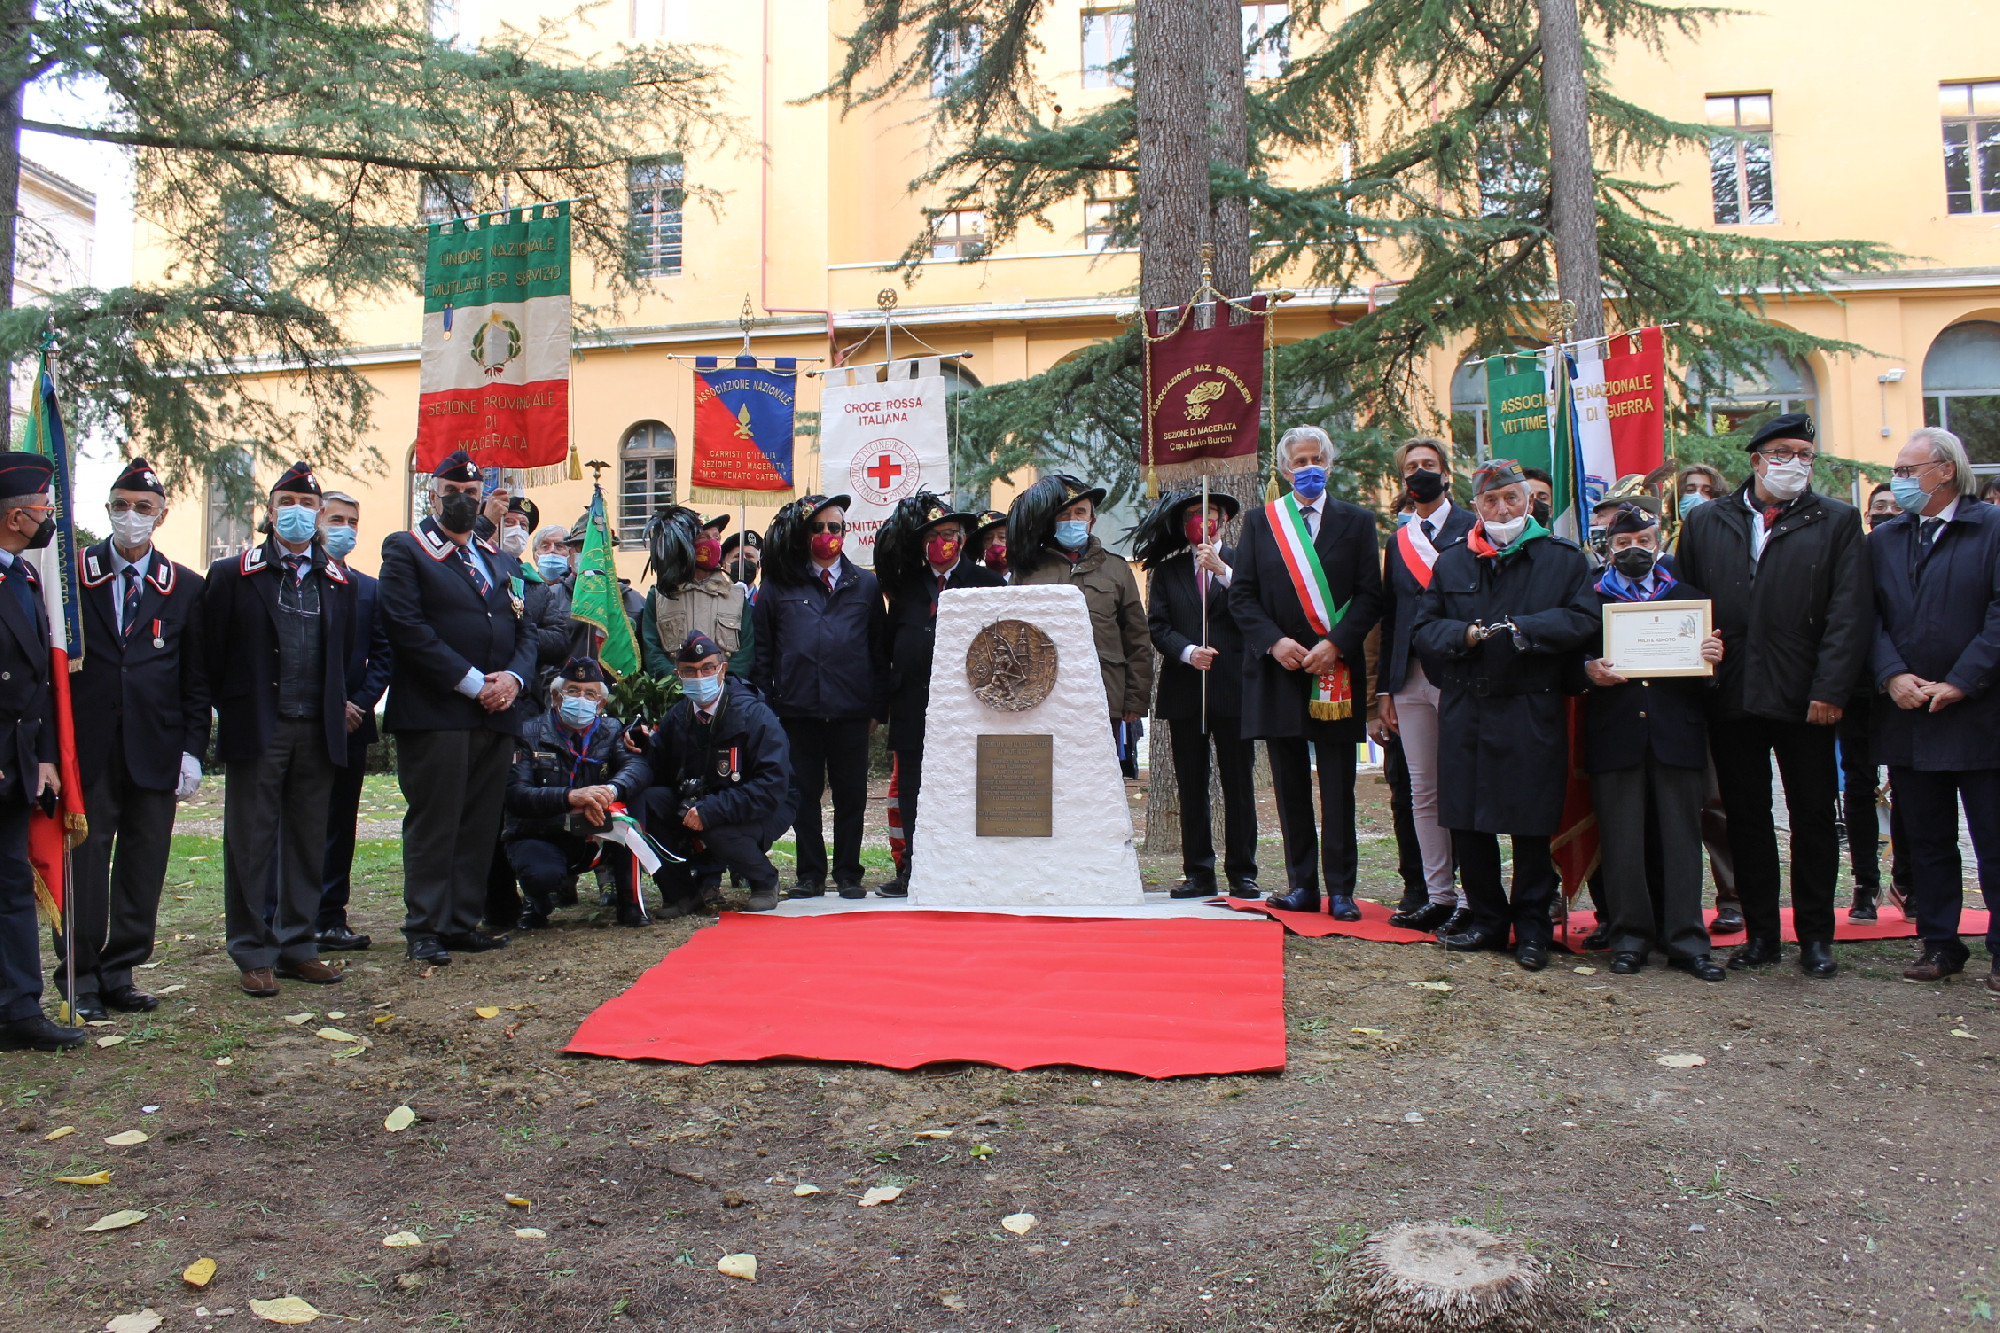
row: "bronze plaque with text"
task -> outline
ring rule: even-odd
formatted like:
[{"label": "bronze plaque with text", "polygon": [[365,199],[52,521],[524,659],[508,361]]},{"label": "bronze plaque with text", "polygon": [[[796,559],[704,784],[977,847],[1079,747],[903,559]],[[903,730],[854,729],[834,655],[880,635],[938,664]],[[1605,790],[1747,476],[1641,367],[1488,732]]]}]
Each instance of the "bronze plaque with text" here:
[{"label": "bronze plaque with text", "polygon": [[976,783],[976,835],[983,837],[1051,837],[1053,797],[1053,736],[1048,734],[979,735],[977,736]]}]

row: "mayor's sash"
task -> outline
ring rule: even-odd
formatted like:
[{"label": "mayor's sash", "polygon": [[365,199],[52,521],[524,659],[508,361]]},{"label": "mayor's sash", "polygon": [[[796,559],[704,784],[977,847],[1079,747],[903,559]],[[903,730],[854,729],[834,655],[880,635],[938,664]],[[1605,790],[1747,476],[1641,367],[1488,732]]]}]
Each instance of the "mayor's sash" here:
[{"label": "mayor's sash", "polygon": [[[1313,632],[1323,638],[1343,619],[1349,604],[1334,607],[1325,574],[1294,495],[1288,494],[1266,505],[1266,512],[1293,587]],[[1342,659],[1331,672],[1314,674],[1309,701],[1310,717],[1321,720],[1345,719],[1353,715],[1352,681],[1348,664]]]}]

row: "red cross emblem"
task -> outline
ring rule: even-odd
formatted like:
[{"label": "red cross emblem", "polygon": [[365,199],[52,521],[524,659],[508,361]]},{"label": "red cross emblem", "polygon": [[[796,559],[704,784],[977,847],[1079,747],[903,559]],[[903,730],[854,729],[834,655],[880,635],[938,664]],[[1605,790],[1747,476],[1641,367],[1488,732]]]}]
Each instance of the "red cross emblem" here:
[{"label": "red cross emblem", "polygon": [[883,453],[874,465],[865,469],[865,474],[883,491],[889,490],[905,469],[899,464],[894,462],[891,455]]}]

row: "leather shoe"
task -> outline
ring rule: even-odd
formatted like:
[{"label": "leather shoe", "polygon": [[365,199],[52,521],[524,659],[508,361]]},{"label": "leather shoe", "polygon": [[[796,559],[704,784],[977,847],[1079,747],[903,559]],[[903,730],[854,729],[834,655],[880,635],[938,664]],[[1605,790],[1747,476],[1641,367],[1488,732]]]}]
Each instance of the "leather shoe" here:
[{"label": "leather shoe", "polygon": [[1320,905],[1320,896],[1316,889],[1295,888],[1286,894],[1273,896],[1266,900],[1266,905],[1279,910],[1318,913]]},{"label": "leather shoe", "polygon": [[78,995],[73,1012],[69,1016],[71,1021],[77,1023],[86,1023],[94,1021],[109,1021],[109,1015],[100,995]]},{"label": "leather shoe", "polygon": [[1830,942],[1814,941],[1800,943],[1799,968],[1806,977],[1817,979],[1826,979],[1837,975],[1838,967],[1831,953]]},{"label": "leather shoe", "polygon": [[1750,938],[1735,950],[1727,966],[1732,969],[1759,967],[1779,962],[1782,957],[1782,948],[1779,940],[1772,938]]},{"label": "leather shoe", "polygon": [[799,880],[784,894],[788,899],[816,898],[825,895],[825,886],[823,881],[815,880]]},{"label": "leather shoe", "polygon": [[411,961],[433,966],[447,966],[451,961],[451,955],[437,938],[426,937],[409,940],[406,946],[406,957]]},{"label": "leather shoe", "polygon": [[1549,960],[1548,946],[1538,942],[1526,942],[1518,945],[1515,956],[1519,967],[1528,972],[1538,972],[1547,967]]},{"label": "leather shoe", "polygon": [[[754,891],[750,894],[745,910],[752,912],[773,911],[779,903],[779,894],[774,887],[763,891]],[[842,897],[848,896],[843,892]]]},{"label": "leather shoe", "polygon": [[1452,914],[1436,931],[1440,941],[1447,935],[1460,935],[1466,933],[1472,929],[1473,916],[1468,907],[1456,907]]},{"label": "leather shoe", "polygon": [[1458,933],[1439,933],[1438,942],[1449,951],[1466,952],[1505,949],[1505,937],[1503,933],[1488,932],[1469,929]]},{"label": "leather shoe", "polygon": [[1330,914],[1336,920],[1344,922],[1355,922],[1362,920],[1362,914],[1358,906],[1351,897],[1336,895],[1330,897]]},{"label": "leather shoe", "polygon": [[852,900],[863,899],[867,896],[867,891],[859,881],[836,881],[836,888],[839,895],[842,899]]},{"label": "leather shoe", "polygon": [[1887,889],[1887,902],[1907,919],[1912,919],[1914,915],[1911,899],[1913,895],[1913,887],[1906,883],[1898,882],[1892,879]]},{"label": "leather shoe", "polygon": [[1411,915],[1421,910],[1428,904],[1429,898],[1427,886],[1420,883],[1413,886],[1406,886],[1393,914],[1398,915]]},{"label": "leather shoe", "polygon": [[509,947],[509,938],[505,935],[489,935],[476,930],[439,937],[440,944],[448,949],[468,953],[484,952]]},{"label": "leather shoe", "polygon": [[318,932],[317,941],[320,949],[331,951],[363,951],[371,948],[372,940],[370,936],[354,932],[350,927],[343,923]]},{"label": "leather shoe", "polygon": [[1219,891],[1213,879],[1204,881],[1185,879],[1168,893],[1172,900],[1213,898],[1218,895]]},{"label": "leather shoe", "polygon": [[1399,911],[1389,917],[1389,924],[1398,928],[1414,930],[1428,933],[1437,929],[1450,919],[1457,910],[1454,902],[1426,903],[1414,911]]},{"label": "leather shoe", "polygon": [[1609,970],[1613,975],[1636,975],[1643,970],[1645,955],[1636,951],[1620,951],[1615,954]]},{"label": "leather shoe", "polygon": [[907,872],[900,871],[889,879],[878,885],[875,891],[882,898],[901,899],[909,897],[908,877]]},{"label": "leather shoe", "polygon": [[1857,886],[1854,892],[1853,901],[1848,913],[1849,921],[1878,921],[1877,901],[1879,892],[1873,887]]},{"label": "leather shoe", "polygon": [[549,917],[543,913],[530,909],[523,911],[517,923],[516,928],[524,931],[531,931],[547,929],[550,925]]},{"label": "leather shoe", "polygon": [[1686,972],[1705,982],[1721,982],[1727,980],[1727,970],[1706,953],[1691,958],[1671,957],[1668,961],[1669,967]]},{"label": "leather shoe", "polygon": [[123,1012],[133,1013],[154,1011],[160,1005],[157,997],[128,984],[121,987],[116,987],[102,992],[100,998],[105,1007]]},{"label": "leather shoe", "polygon": [[1925,942],[1916,962],[1902,972],[1903,978],[1920,982],[1935,982],[1963,971],[1968,955],[1956,954],[1939,943]]},{"label": "leather shoe", "polygon": [[1608,947],[1611,937],[1611,931],[1609,925],[1599,925],[1590,932],[1582,942],[1581,948],[1587,952],[1599,952],[1604,950]]},{"label": "leather shoe", "polygon": [[320,985],[338,984],[344,980],[344,972],[316,958],[288,963],[281,961],[275,971],[277,977]]},{"label": "leather shoe", "polygon": [[0,1050],[24,1050],[55,1051],[83,1046],[90,1038],[85,1029],[57,1025],[40,1012],[30,1016],[0,1024]]},{"label": "leather shoe", "polygon": [[1733,899],[1719,901],[1717,907],[1717,916],[1710,924],[1709,928],[1712,935],[1723,935],[1737,933],[1746,930],[1746,922],[1742,915],[1739,901]]},{"label": "leather shoe", "polygon": [[1228,897],[1258,902],[1262,897],[1262,891],[1255,879],[1244,879],[1231,882],[1228,892]]},{"label": "leather shoe", "polygon": [[273,998],[280,993],[271,968],[242,969],[240,980],[240,987],[245,994],[260,998]]}]

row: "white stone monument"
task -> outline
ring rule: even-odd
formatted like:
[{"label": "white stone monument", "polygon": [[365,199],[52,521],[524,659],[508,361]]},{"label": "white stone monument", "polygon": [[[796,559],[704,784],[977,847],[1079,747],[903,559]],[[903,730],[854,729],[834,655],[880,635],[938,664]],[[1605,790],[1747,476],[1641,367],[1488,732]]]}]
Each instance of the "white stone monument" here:
[{"label": "white stone monument", "polygon": [[[940,598],[924,748],[925,760],[910,882],[910,905],[931,908],[1140,907],[1144,897],[1131,816],[1110,730],[1110,713],[1085,598],[1075,587],[1050,585],[945,591]],[[968,655],[977,636],[991,627],[979,650],[983,689],[968,679]],[[991,831],[1001,829],[1046,828],[1045,837]],[[1051,646],[1055,657],[1051,682],[1045,658]]]}]

